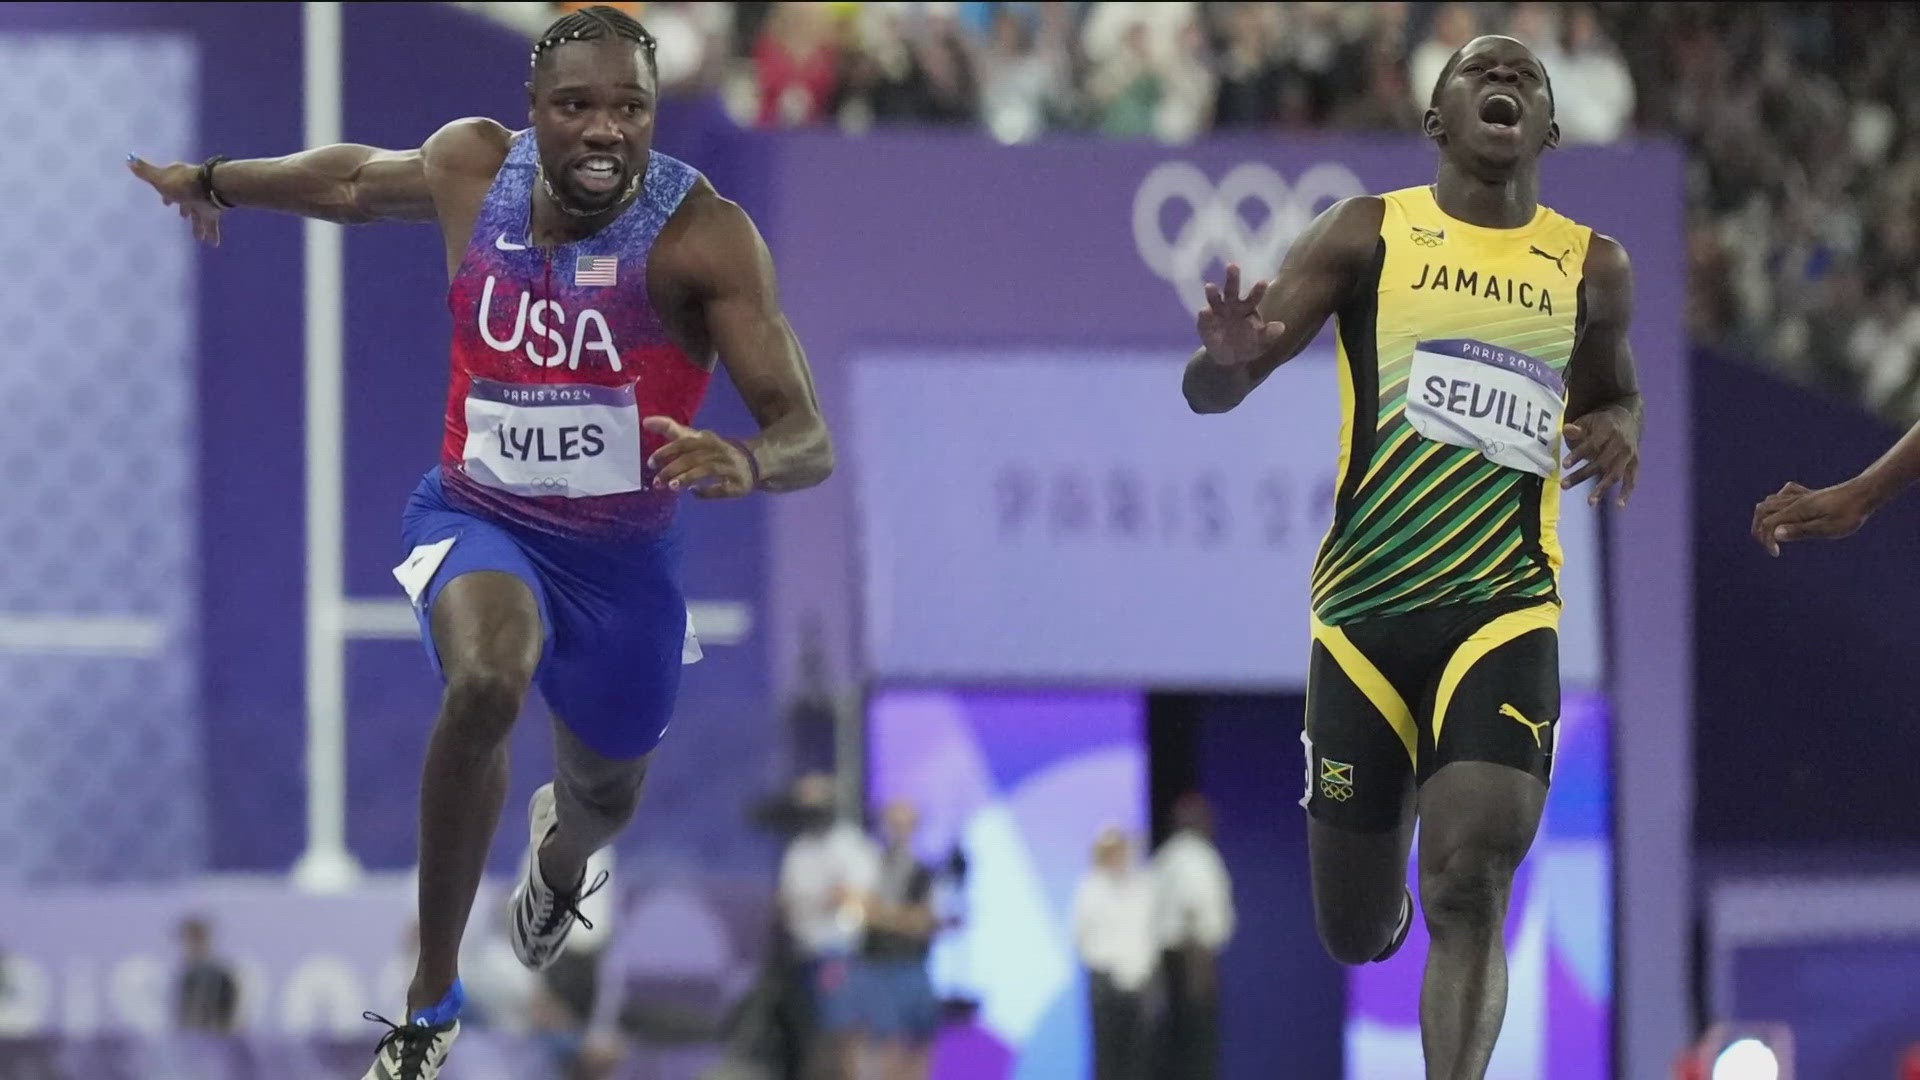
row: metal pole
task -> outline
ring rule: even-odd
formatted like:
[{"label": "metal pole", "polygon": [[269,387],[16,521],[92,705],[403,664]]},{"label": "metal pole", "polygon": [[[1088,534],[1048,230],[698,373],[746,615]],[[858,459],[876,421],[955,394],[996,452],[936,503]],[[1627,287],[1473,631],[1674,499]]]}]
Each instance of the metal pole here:
[{"label": "metal pole", "polygon": [[[346,757],[345,643],[342,622],[344,588],[343,491],[343,240],[340,226],[310,219],[304,223],[305,323],[306,636],[305,640],[307,815],[307,848],[292,872],[296,885],[322,893],[346,890],[360,877],[360,868],[345,843]],[[303,6],[304,98],[304,144],[311,147],[341,142],[342,4],[326,1]]]}]

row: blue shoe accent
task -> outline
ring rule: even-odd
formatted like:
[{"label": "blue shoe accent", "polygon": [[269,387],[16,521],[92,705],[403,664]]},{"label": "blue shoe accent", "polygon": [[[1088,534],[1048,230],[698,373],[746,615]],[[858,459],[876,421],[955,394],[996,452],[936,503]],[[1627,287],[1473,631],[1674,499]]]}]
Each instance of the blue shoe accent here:
[{"label": "blue shoe accent", "polygon": [[440,1027],[451,1023],[459,1018],[465,1002],[465,994],[462,982],[457,978],[445,996],[433,1006],[427,1009],[414,1011],[409,1017],[410,1023],[432,1027]]}]

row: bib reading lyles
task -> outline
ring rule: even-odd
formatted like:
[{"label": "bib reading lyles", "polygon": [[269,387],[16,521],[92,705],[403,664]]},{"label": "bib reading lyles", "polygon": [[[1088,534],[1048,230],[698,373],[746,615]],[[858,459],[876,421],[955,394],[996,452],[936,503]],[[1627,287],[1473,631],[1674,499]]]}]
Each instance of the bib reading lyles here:
[{"label": "bib reading lyles", "polygon": [[519,495],[578,498],[619,494],[645,488],[639,412],[632,383],[614,387],[582,384],[510,384],[475,377],[465,403],[467,430],[463,456],[465,473],[482,484]]},{"label": "bib reading lyles", "polygon": [[1430,440],[1475,450],[1495,464],[1549,478],[1554,473],[1566,392],[1562,378],[1549,365],[1523,353],[1470,339],[1418,341],[1413,352],[1406,417],[1417,432]]}]

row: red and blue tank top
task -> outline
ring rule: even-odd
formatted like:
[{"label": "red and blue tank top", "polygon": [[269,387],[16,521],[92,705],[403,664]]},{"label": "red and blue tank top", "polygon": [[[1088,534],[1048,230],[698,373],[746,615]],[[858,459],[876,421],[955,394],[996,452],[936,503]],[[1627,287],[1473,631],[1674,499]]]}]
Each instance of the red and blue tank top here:
[{"label": "red and blue tank top", "polygon": [[535,139],[519,133],[487,196],[448,296],[453,325],[451,368],[441,459],[444,488],[458,505],[491,518],[564,535],[616,539],[661,536],[672,523],[677,495],[647,488],[653,476],[643,463],[662,440],[641,430],[641,418],[659,415],[690,425],[705,396],[711,372],[675,343],[647,294],[650,249],[699,176],[690,166],[656,151],[650,154],[639,196],[615,221],[591,236],[550,249],[534,246],[529,233],[538,162]]}]

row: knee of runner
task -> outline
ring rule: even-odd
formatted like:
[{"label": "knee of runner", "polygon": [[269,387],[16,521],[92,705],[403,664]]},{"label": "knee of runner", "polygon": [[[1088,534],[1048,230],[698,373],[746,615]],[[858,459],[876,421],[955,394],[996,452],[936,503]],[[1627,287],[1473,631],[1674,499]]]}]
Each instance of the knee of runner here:
[{"label": "knee of runner", "polygon": [[524,673],[506,665],[482,665],[452,673],[448,677],[444,696],[441,721],[478,736],[495,740],[503,739],[514,723],[530,683],[530,673]]},{"label": "knee of runner", "polygon": [[1499,923],[1504,917],[1514,872],[1520,860],[1515,855],[1492,846],[1468,844],[1443,854],[1435,867],[1422,873],[1422,905],[1428,926],[1433,929],[1460,927],[1484,927]]},{"label": "knee of runner", "polygon": [[560,774],[558,786],[568,799],[590,814],[605,821],[624,822],[631,819],[637,809],[643,769],[636,774],[604,779],[597,782],[582,782],[566,776],[564,770]]}]

